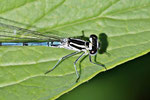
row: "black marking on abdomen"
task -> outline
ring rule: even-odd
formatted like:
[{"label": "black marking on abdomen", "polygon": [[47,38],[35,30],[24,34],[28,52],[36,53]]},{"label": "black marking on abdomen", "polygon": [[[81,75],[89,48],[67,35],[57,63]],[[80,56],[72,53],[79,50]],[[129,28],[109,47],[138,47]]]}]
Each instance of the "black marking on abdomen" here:
[{"label": "black marking on abdomen", "polygon": [[48,48],[50,46],[49,42],[47,42]]},{"label": "black marking on abdomen", "polygon": [[28,43],[23,43],[23,46],[28,46]]}]

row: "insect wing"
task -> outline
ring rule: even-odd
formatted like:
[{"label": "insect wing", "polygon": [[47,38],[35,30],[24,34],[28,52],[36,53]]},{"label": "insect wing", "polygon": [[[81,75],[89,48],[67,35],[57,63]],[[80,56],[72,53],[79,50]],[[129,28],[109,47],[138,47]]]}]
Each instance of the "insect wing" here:
[{"label": "insect wing", "polygon": [[9,23],[13,23],[13,24],[15,23],[16,25],[16,22],[11,21],[7,19],[0,17],[0,42],[12,42],[10,41],[17,42],[34,42],[49,41],[59,41],[63,38],[62,37],[56,36],[51,32],[48,33],[48,32],[44,34],[44,33],[39,32],[31,30],[30,30],[23,28],[15,26],[11,24],[7,24]]}]

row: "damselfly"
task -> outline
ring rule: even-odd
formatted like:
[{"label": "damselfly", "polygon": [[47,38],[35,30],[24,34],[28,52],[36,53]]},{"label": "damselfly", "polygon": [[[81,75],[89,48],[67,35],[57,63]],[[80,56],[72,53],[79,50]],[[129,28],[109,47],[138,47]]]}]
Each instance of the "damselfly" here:
[{"label": "damselfly", "polygon": [[75,72],[76,72],[77,80],[78,80],[80,76],[77,70],[76,64],[82,56],[87,55],[89,56],[89,61],[94,64],[104,67],[106,69],[104,65],[100,64],[98,64],[92,61],[91,56],[96,55],[98,51],[99,48],[100,50],[100,44],[99,44],[97,36],[93,34],[89,36],[89,41],[87,41],[77,38],[61,38],[57,36],[51,35],[46,35],[42,34],[39,32],[30,30],[7,24],[1,21],[2,20],[4,20],[4,18],[2,19],[1,17],[0,22],[0,46],[46,46],[50,47],[63,48],[76,51],[63,57],[59,59],[59,60],[54,67],[46,72],[44,73],[46,74],[52,71],[57,67],[60,62],[69,57],[79,53],[83,53],[75,60],[74,64]]}]

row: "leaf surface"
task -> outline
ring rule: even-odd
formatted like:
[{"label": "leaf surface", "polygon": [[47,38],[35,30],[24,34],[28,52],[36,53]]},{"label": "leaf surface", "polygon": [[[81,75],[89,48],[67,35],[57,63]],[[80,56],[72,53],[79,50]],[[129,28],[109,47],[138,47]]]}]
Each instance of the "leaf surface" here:
[{"label": "leaf surface", "polygon": [[[13,24],[10,22],[4,22],[5,24],[9,24],[29,29],[36,29],[36,31],[44,32],[48,32],[52,30],[59,31],[53,35],[58,35],[64,37],[69,37],[80,36],[82,35],[81,31],[84,30],[86,38],[92,34],[96,34],[101,40],[101,50],[102,48],[101,54],[97,54],[96,61],[101,63],[105,65],[108,70],[120,64],[145,54],[150,51],[150,8],[150,0],[91,0],[70,0],[12,0],[8,2],[7,0],[0,0],[0,17],[8,19],[19,23]],[[99,66],[94,65],[90,63],[88,57],[84,58],[77,63],[78,71],[81,67],[81,76],[79,82],[75,84],[76,78],[75,71],[73,66],[73,62],[77,59],[78,55],[71,57],[65,60],[53,71],[47,75],[44,75],[45,72],[53,67],[61,57],[73,52],[65,49],[52,48],[48,47],[19,47],[1,46],[0,49],[0,100],[48,100],[55,99],[76,87],[82,83],[89,80],[97,74],[106,70]],[[105,52],[107,48],[108,56]]]}]

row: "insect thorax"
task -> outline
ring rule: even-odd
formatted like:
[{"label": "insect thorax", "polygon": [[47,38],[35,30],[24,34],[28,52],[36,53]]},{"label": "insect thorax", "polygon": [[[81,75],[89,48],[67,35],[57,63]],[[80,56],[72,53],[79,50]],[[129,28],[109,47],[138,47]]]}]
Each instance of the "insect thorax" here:
[{"label": "insect thorax", "polygon": [[69,37],[68,42],[69,47],[73,49],[73,50],[80,51],[84,51],[88,50],[89,46],[89,42],[83,40],[71,38],[70,39]]},{"label": "insect thorax", "polygon": [[56,47],[63,48],[76,51],[85,51],[83,52],[89,51],[89,54],[92,55],[96,55],[99,48],[99,45],[98,40],[96,35],[90,35],[89,41],[90,41],[90,42],[82,40],[81,39],[69,38],[62,39],[62,41],[60,45]]}]

